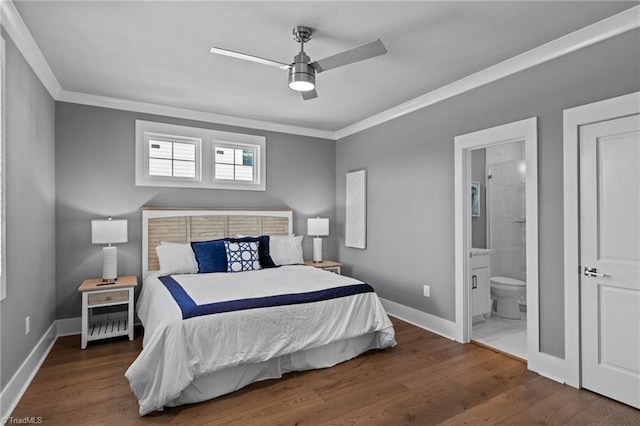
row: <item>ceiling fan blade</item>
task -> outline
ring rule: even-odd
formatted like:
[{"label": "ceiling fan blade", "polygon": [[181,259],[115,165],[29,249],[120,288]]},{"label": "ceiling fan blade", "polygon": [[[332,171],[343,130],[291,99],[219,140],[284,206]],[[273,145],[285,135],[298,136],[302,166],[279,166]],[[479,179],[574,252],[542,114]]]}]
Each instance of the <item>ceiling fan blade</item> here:
[{"label": "ceiling fan blade", "polygon": [[312,99],[317,98],[317,91],[314,89],[313,89],[309,91],[303,91],[301,92],[303,99],[304,100],[308,100]]},{"label": "ceiling fan blade", "polygon": [[312,62],[311,65],[315,68],[317,73],[353,63],[381,55],[387,53],[386,49],[381,41],[379,39],[334,55],[318,61]]},{"label": "ceiling fan blade", "polygon": [[251,55],[241,53],[229,50],[216,47],[212,47],[210,50],[211,53],[227,56],[235,58],[254,62],[266,65],[277,67],[283,69],[290,69],[291,65]]}]

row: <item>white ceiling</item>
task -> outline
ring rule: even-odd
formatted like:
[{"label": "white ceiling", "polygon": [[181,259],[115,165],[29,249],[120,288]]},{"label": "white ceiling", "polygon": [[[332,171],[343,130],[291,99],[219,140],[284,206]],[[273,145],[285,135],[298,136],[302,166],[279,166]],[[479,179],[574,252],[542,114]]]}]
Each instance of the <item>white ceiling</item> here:
[{"label": "white ceiling", "polygon": [[[488,67],[637,5],[637,2],[530,2],[332,1],[221,2],[217,1],[14,1],[17,9],[63,90],[81,93],[334,132]],[[314,61],[380,37],[389,52],[385,55],[319,74],[317,78],[318,99],[306,101],[287,87],[287,71],[208,53],[212,45],[288,63],[300,49],[290,36],[295,25],[305,25],[314,29],[314,37],[304,48]]]}]

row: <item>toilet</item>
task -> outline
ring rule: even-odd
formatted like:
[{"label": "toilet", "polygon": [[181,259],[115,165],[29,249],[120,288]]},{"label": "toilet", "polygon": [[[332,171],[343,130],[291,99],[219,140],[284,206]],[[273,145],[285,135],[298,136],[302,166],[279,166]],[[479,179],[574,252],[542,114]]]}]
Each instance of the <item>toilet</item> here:
[{"label": "toilet", "polygon": [[526,295],[526,282],[517,279],[505,277],[490,277],[490,289],[492,298],[496,300],[495,305],[495,309],[491,312],[500,317],[511,319],[520,319],[520,313],[518,299]]}]

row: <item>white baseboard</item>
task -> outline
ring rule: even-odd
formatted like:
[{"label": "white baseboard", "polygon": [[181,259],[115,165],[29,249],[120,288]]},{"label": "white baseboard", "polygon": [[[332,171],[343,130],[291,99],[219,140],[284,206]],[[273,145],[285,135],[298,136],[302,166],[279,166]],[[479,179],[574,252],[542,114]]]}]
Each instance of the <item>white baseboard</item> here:
[{"label": "white baseboard", "polygon": [[455,333],[456,327],[454,322],[444,319],[435,316],[382,298],[379,298],[388,314],[399,319],[421,328],[455,341]]},{"label": "white baseboard", "polygon": [[0,418],[3,420],[8,418],[15,408],[52,348],[57,338],[57,334],[56,320],[45,333],[2,391],[0,394]]}]

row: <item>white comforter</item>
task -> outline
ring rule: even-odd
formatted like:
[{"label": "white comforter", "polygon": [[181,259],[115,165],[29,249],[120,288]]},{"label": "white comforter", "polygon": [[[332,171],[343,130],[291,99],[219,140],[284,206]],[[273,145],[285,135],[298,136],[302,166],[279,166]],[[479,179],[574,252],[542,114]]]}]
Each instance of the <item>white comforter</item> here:
[{"label": "white comforter", "polygon": [[[377,348],[395,346],[393,327],[375,293],[365,293],[319,302],[262,308],[200,316],[183,320],[181,310],[165,286],[157,279],[157,275],[152,275],[145,280],[139,300],[137,312],[145,328],[143,350],[125,374],[139,402],[141,416],[162,408],[175,398],[197,377],[242,364],[255,363],[371,333],[377,332]],[[173,276],[198,304],[254,297],[305,292],[361,283],[354,279],[307,266],[287,266],[253,272],[180,275]]]}]

